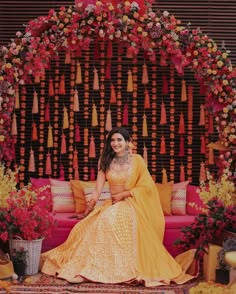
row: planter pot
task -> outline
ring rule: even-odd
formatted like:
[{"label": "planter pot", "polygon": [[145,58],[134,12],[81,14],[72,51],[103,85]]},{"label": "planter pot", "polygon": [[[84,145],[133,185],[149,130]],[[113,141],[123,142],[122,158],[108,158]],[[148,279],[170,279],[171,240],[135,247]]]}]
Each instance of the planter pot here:
[{"label": "planter pot", "polygon": [[25,275],[26,269],[26,263],[22,262],[13,262],[14,271],[19,277],[23,277]]},{"label": "planter pot", "polygon": [[40,256],[41,252],[42,244],[43,239],[33,240],[30,241],[28,240],[11,239],[9,243],[10,251],[11,253],[14,249],[19,250],[20,248],[24,248],[28,253],[27,252],[26,263],[26,267],[25,274],[28,275],[34,275],[38,273],[39,269]]},{"label": "planter pot", "polygon": [[228,270],[216,269],[215,274],[216,274],[216,278],[215,282],[217,283],[224,284],[228,284],[229,282],[229,272]]},{"label": "planter pot", "polygon": [[221,235],[222,236],[220,236],[217,238],[213,239],[212,243],[217,245],[221,246],[223,245],[223,241],[224,241],[229,238],[236,238],[236,233],[234,232],[229,231],[225,230],[224,230]]}]

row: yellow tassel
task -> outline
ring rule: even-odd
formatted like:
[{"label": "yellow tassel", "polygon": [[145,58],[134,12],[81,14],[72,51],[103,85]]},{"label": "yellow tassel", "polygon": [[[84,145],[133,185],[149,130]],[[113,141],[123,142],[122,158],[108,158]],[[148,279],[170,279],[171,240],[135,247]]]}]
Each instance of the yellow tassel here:
[{"label": "yellow tassel", "polygon": [[146,114],[143,115],[143,120],[142,135],[143,137],[147,137],[148,136],[147,121]]},{"label": "yellow tassel", "polygon": [[80,111],[79,102],[78,91],[77,88],[74,92],[74,96],[73,107],[74,112],[79,112]]},{"label": "yellow tassel", "polygon": [[63,129],[65,129],[69,128],[69,124],[68,113],[67,109],[64,105],[63,112]]},{"label": "yellow tassel", "polygon": [[96,68],[94,68],[94,77],[93,86],[93,90],[99,90],[99,82],[98,73]]},{"label": "yellow tassel", "polygon": [[106,123],[105,127],[106,131],[109,131],[107,132],[111,131],[112,127],[111,111],[109,108],[107,112]]},{"label": "yellow tassel", "polygon": [[186,84],[185,80],[182,80],[181,96],[181,100],[182,102],[187,101],[187,97]]},{"label": "yellow tassel", "polygon": [[65,58],[65,64],[70,64],[71,62],[71,56],[70,51],[66,51]]},{"label": "yellow tassel", "polygon": [[168,180],[166,170],[164,167],[162,170],[162,184],[167,184],[168,182]]},{"label": "yellow tassel", "polygon": [[16,136],[17,134],[17,125],[16,114],[14,113],[12,117],[12,122],[11,131],[11,135]]},{"label": "yellow tassel", "polygon": [[111,89],[110,96],[110,103],[113,104],[111,103],[116,103],[116,94],[115,89],[113,84],[111,84],[110,89]]},{"label": "yellow tassel", "polygon": [[143,65],[142,80],[142,84],[148,84],[149,83],[149,79],[147,69],[147,65],[145,64]]},{"label": "yellow tassel", "polygon": [[128,77],[127,88],[127,92],[133,92],[133,82],[132,71],[130,70],[128,70]]},{"label": "yellow tassel", "polygon": [[15,109],[19,109],[20,107],[19,91],[18,87],[15,92]]},{"label": "yellow tassel", "polygon": [[98,118],[96,106],[97,105],[93,104],[92,109],[92,127],[98,126]]},{"label": "yellow tassel", "polygon": [[82,79],[81,70],[81,66],[79,62],[77,62],[77,66],[76,77],[76,84],[82,84]]},{"label": "yellow tassel", "polygon": [[38,105],[38,95],[36,91],[34,91],[33,97],[33,101],[32,112],[33,114],[37,114],[39,112]]},{"label": "yellow tassel", "polygon": [[48,132],[47,145],[48,149],[49,148],[53,147],[53,140],[52,127],[50,124],[48,127]]}]

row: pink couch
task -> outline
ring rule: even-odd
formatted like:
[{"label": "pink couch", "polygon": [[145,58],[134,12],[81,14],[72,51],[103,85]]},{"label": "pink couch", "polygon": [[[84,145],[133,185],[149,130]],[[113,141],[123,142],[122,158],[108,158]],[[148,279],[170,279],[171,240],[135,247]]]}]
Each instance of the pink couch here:
[{"label": "pink couch", "polygon": [[[56,213],[54,217],[57,222],[57,226],[55,228],[51,237],[44,239],[42,247],[42,252],[49,250],[63,243],[66,239],[70,232],[73,227],[79,220],[74,218],[70,218],[76,213]],[[173,215],[169,216],[165,216],[165,220],[166,222],[165,226],[164,245],[173,257],[182,252],[172,243],[180,236],[180,231],[182,227],[191,223],[194,219],[194,215],[190,215],[178,216]]]}]

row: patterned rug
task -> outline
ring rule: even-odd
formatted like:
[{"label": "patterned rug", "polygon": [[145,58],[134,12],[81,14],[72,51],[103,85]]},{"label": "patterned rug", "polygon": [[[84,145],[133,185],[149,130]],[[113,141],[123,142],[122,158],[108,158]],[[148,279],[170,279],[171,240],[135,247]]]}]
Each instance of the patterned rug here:
[{"label": "patterned rug", "polygon": [[23,293],[34,294],[42,293],[49,294],[56,294],[85,293],[83,294],[91,293],[118,294],[116,293],[125,294],[187,294],[189,289],[198,283],[200,279],[196,279],[187,283],[183,285],[178,285],[174,284],[169,286],[162,286],[149,288],[141,286],[133,286],[121,284],[115,285],[104,284],[94,283],[70,284],[63,280],[61,280],[41,274],[38,274],[34,276],[27,277],[20,283],[16,283],[14,284],[7,281],[8,286],[0,288],[0,294],[19,294]]}]

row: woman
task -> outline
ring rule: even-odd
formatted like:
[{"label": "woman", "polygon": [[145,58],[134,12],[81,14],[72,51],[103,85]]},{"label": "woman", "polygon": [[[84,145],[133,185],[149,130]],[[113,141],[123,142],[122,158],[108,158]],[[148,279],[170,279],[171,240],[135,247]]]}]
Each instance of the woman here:
[{"label": "woman", "polygon": [[[73,228],[67,240],[61,245],[54,249],[42,254],[43,265],[41,271],[47,274],[54,275],[73,283],[78,283],[86,280],[104,283],[142,283],[147,286],[154,286],[168,284],[172,281],[183,283],[194,277],[185,273],[187,267],[192,263],[194,251],[189,251],[185,258],[182,257],[185,269],[169,254],[163,245],[164,225],[164,218],[156,186],[141,156],[137,154],[132,154],[129,149],[130,137],[126,129],[122,128],[113,128],[108,135],[105,147],[100,159],[96,187],[85,213],[86,217]],[[109,183],[112,201],[94,209],[106,179]]]}]

